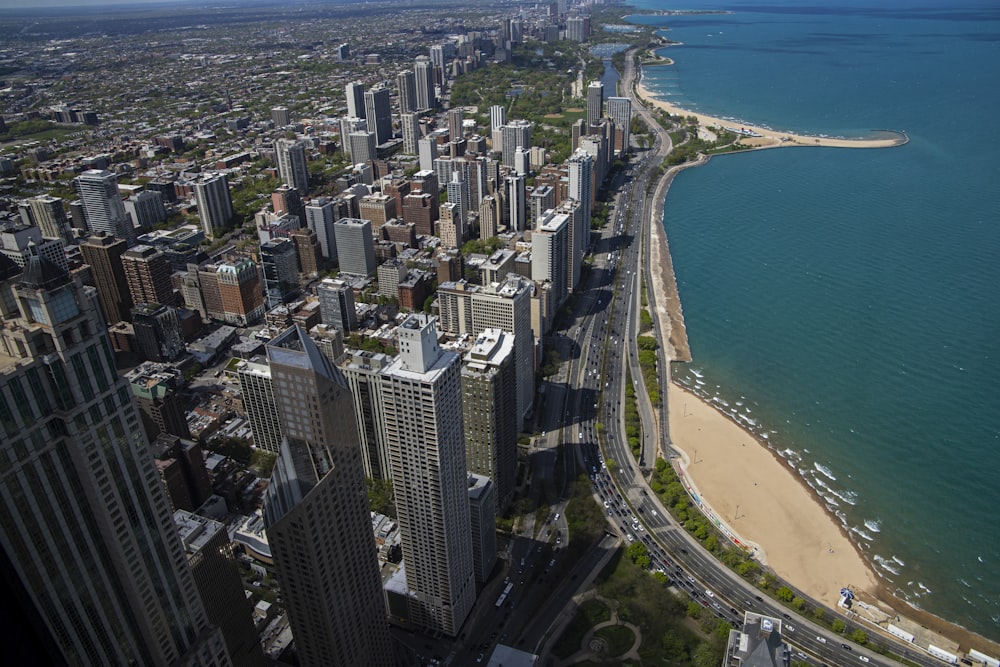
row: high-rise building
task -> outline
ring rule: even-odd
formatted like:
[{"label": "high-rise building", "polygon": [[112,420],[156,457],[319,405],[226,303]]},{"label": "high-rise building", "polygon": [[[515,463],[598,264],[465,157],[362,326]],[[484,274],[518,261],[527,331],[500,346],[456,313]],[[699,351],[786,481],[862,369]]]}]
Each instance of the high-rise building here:
[{"label": "high-rise building", "polygon": [[417,101],[415,72],[409,70],[401,71],[397,76],[397,83],[400,114],[406,114],[418,111]]},{"label": "high-rise building", "polygon": [[364,97],[365,93],[364,84],[358,81],[348,83],[345,87],[345,92],[348,112],[348,116],[358,118],[365,118],[365,101]]},{"label": "high-rise building", "polygon": [[603,99],[604,87],[602,82],[598,81],[592,81],[589,85],[587,91],[587,122],[588,128],[595,126],[603,115]]},{"label": "high-rise building", "polygon": [[502,138],[502,165],[513,168],[516,149],[520,147],[527,149],[531,147],[531,123],[526,120],[511,120],[501,128]]},{"label": "high-rise building", "polygon": [[317,296],[320,303],[322,321],[325,324],[333,326],[345,332],[355,331],[358,327],[353,290],[350,284],[344,281],[330,278],[324,278],[317,287]]},{"label": "high-rise building", "polygon": [[350,135],[355,132],[366,132],[368,129],[367,122],[364,117],[354,117],[348,116],[340,119],[340,132],[341,148],[345,155],[352,158],[351,150]]},{"label": "high-rise building", "polygon": [[416,56],[414,68],[416,90],[416,101],[418,110],[426,110],[436,108],[435,80],[433,71],[434,67],[429,57],[425,56]]},{"label": "high-rise building", "polygon": [[609,97],[607,100],[607,112],[614,122],[616,133],[615,150],[621,153],[627,152],[630,144],[631,114],[631,100],[626,97]]},{"label": "high-rise building", "polygon": [[168,216],[160,192],[153,190],[143,190],[128,197],[123,203],[124,207],[132,222],[134,227],[145,232],[151,231],[154,225],[164,222]]},{"label": "high-rise building", "polygon": [[449,136],[451,141],[455,141],[464,137],[463,118],[462,107],[447,110],[447,116]]},{"label": "high-rise building", "polygon": [[[265,311],[264,301],[260,283],[260,271],[258,265],[248,259],[231,264],[207,264],[201,267],[190,265],[186,279],[185,302],[189,307],[200,311],[206,319],[220,321],[237,326],[250,326],[261,320]],[[202,308],[198,308],[199,297]]]},{"label": "high-rise building", "polygon": [[570,223],[569,216],[563,214],[557,215],[551,209],[543,217],[531,235],[532,253],[531,257],[532,279],[539,282],[549,281],[552,285],[552,290],[557,306],[564,301],[568,293],[567,265],[570,253],[568,228]]},{"label": "high-rise building", "polygon": [[176,311],[174,307],[155,303],[142,302],[135,305],[132,310],[132,324],[139,353],[148,361],[167,362],[176,360],[186,349]]},{"label": "high-rise building", "polygon": [[361,443],[362,461],[366,478],[391,480],[390,458],[384,426],[384,405],[381,372],[393,359],[382,353],[358,350],[352,350],[341,359],[339,365],[353,397],[355,416]]},{"label": "high-rise building", "polygon": [[462,377],[463,406],[467,467],[470,471],[489,477],[494,483],[497,515],[513,498],[517,462],[517,394],[514,335],[497,329],[484,329],[477,337],[472,347],[463,358]]},{"label": "high-rise building", "polygon": [[172,268],[164,254],[155,247],[146,245],[136,245],[122,254],[122,262],[124,273],[133,304],[154,303],[174,306],[179,303],[178,296],[174,290],[171,282]]},{"label": "high-rise building", "polygon": [[265,659],[252,619],[252,607],[244,592],[244,588],[235,561],[230,540],[225,524],[182,510],[176,510],[173,515],[173,519],[186,552],[189,565],[210,622],[219,627],[234,665],[250,667],[262,667],[270,663]]},{"label": "high-rise building", "polygon": [[506,123],[506,108],[502,105],[492,105],[490,108],[490,138],[493,151],[502,151],[502,128]]},{"label": "high-rise building", "polygon": [[426,137],[418,140],[418,150],[420,167],[421,171],[434,171],[434,163],[438,158],[437,142],[432,138]]},{"label": "high-rise building", "polygon": [[493,328],[512,333],[515,341],[515,359],[517,382],[517,400],[518,430],[522,427],[524,417],[531,411],[534,393],[534,341],[531,323],[531,304],[532,282],[525,277],[511,273],[500,283],[481,286],[470,286],[463,280],[456,283],[443,283],[439,286],[438,295],[440,313],[439,326],[446,333],[477,335],[487,329]]},{"label": "high-rise building", "polygon": [[286,185],[296,189],[302,195],[308,192],[309,178],[305,148],[301,142],[289,139],[281,138],[274,141],[275,150],[280,178]]},{"label": "high-rise building", "polygon": [[227,179],[224,174],[219,173],[204,176],[195,182],[195,192],[199,216],[205,235],[212,238],[223,232],[230,223],[233,216],[232,202]]},{"label": "high-rise building", "polygon": [[221,631],[209,623],[170,514],[170,510],[127,381],[116,373],[108,336],[93,293],[52,263],[34,254],[17,281],[15,264],[0,256],[0,430],[5,468],[0,480],[0,556],[23,594],[24,614],[45,628],[54,662],[65,664],[230,665]]},{"label": "high-rise building", "polygon": [[374,242],[372,234],[372,226],[370,221],[356,218],[342,218],[335,223],[335,231],[341,272],[355,275],[370,276],[376,271],[377,267],[374,250]]},{"label": "high-rise building", "polygon": [[237,363],[236,372],[240,385],[244,409],[253,435],[253,446],[277,454],[280,450],[282,435],[281,423],[275,402],[270,368],[266,363],[244,360]]},{"label": "high-rise building", "polygon": [[487,195],[482,199],[479,209],[479,221],[480,239],[485,241],[496,236],[498,231],[500,217],[497,199],[491,195]]},{"label": "high-rise building", "polygon": [[487,581],[496,563],[497,558],[496,543],[496,511],[495,484],[488,476],[471,473],[468,476],[468,496],[470,511],[470,528],[472,540],[473,563],[476,579],[481,585]]},{"label": "high-rise building", "polygon": [[416,113],[409,112],[401,114],[401,127],[403,144],[402,151],[404,155],[419,155],[418,142],[420,138],[419,117]]},{"label": "high-rise building", "polygon": [[442,351],[437,342],[435,319],[417,313],[407,317],[398,328],[399,356],[382,373],[385,424],[402,546],[411,619],[417,625],[455,637],[474,604],[476,594],[474,577],[460,385],[460,358],[456,353]]},{"label": "high-rise building", "polygon": [[266,347],[284,437],[265,498],[264,515],[268,539],[301,664],[305,667],[335,664],[355,664],[361,657],[367,665],[393,665],[392,650],[371,525],[359,441],[350,393],[343,375],[321,352],[304,330],[296,326],[276,337]]},{"label": "high-rise building", "polygon": [[368,163],[374,161],[377,156],[377,151],[376,136],[374,132],[362,130],[362,131],[351,132],[348,136],[351,160],[356,164],[361,163]]},{"label": "high-rise building", "polygon": [[182,373],[175,366],[146,362],[129,372],[126,376],[131,386],[133,395],[139,409],[147,435],[151,441],[161,434],[167,434],[187,439],[191,437],[179,391],[184,382]]},{"label": "high-rise building", "polygon": [[301,228],[291,231],[289,236],[294,243],[299,268],[302,274],[308,277],[317,276],[323,262],[319,239],[315,232],[307,228]]},{"label": "high-rise building", "polygon": [[73,237],[62,199],[49,195],[38,195],[27,200],[34,222],[40,229],[44,238],[58,238],[68,245],[73,242]]},{"label": "high-rise building", "polygon": [[285,107],[275,107],[271,109],[271,118],[275,128],[281,128],[286,127],[291,124],[291,119],[289,109]]},{"label": "high-rise building", "polygon": [[117,178],[115,174],[106,170],[91,169],[81,173],[74,182],[82,204],[88,228],[93,232],[104,232],[126,240],[129,246],[134,245],[136,241],[136,234],[132,223],[125,210],[118,188]]},{"label": "high-rise building", "polygon": [[536,185],[536,186],[529,198],[529,208],[528,223],[529,227],[533,229],[537,227],[537,223],[542,217],[544,212],[556,206],[555,195],[555,189],[549,185]]},{"label": "high-rise building", "polygon": [[447,194],[448,202],[456,204],[455,214],[459,216],[461,220],[452,220],[456,223],[456,228],[464,230],[466,225],[467,213],[470,207],[470,203],[468,195],[468,184],[462,177],[461,172],[456,170],[452,172],[452,176],[447,183]]},{"label": "high-rise building", "polygon": [[506,199],[508,214],[508,231],[523,231],[527,229],[526,177],[522,174],[513,174],[505,177],[506,191]]},{"label": "high-rise building", "polygon": [[364,108],[369,130],[375,133],[375,140],[376,146],[384,144],[393,138],[390,98],[390,92],[388,88],[383,87],[374,90],[366,91],[364,95]]},{"label": "high-rise building", "polygon": [[574,220],[575,224],[570,232],[573,245],[573,260],[568,267],[570,271],[567,287],[570,292],[579,284],[580,270],[580,264],[586,248],[589,243],[592,206],[594,199],[594,162],[591,156],[579,150],[571,156],[567,162],[569,174],[569,198],[575,200],[579,206],[578,214]]},{"label": "high-rise building", "polygon": [[106,322],[110,324],[129,320],[133,303],[123,268],[122,256],[128,248],[126,241],[109,235],[90,236],[79,245],[84,262],[91,267],[103,315]]},{"label": "high-rise building", "polygon": [[287,237],[278,237],[261,244],[260,249],[261,266],[264,279],[264,290],[266,306],[268,310],[284,303],[294,295],[299,288],[298,277],[299,269],[294,243]]},{"label": "high-rise building", "polygon": [[306,226],[315,233],[319,242],[322,255],[325,260],[336,262],[338,257],[335,234],[333,226],[337,218],[335,202],[324,198],[320,198],[311,201],[304,207]]},{"label": "high-rise building", "polygon": [[582,15],[568,17],[566,21],[566,39],[572,41],[581,42],[586,41],[590,34],[591,28],[591,21],[589,16]]}]

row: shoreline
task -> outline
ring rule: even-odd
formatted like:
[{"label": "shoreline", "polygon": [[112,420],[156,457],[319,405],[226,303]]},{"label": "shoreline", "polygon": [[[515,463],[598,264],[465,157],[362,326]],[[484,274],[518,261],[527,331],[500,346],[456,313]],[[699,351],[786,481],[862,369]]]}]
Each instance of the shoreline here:
[{"label": "shoreline", "polygon": [[[996,642],[924,610],[895,595],[861,548],[851,537],[848,528],[833,515],[815,492],[787,460],[718,408],[672,380],[666,390],[668,404],[680,394],[698,403],[711,414],[713,429],[733,428],[742,441],[739,450],[753,450],[770,461],[771,473],[768,483],[781,483],[781,495],[819,515],[815,525],[824,527],[811,536],[814,551],[816,535],[824,535],[833,551],[819,556],[835,556],[841,571],[858,580],[850,583],[866,582],[856,590],[859,600],[901,616],[910,629],[939,645],[978,649],[996,655],[999,651]],[[759,546],[764,556],[761,560],[798,588],[834,609],[839,595],[829,598],[832,578],[815,577],[816,566],[818,559],[795,563],[795,547],[780,535],[760,536],[747,519],[743,504],[731,505],[732,489],[725,484],[716,487],[705,465],[690,475],[696,487],[706,492],[704,501],[729,526],[735,525],[739,539]],[[678,168],[671,168],[661,178],[656,190],[662,190],[662,197],[653,197],[655,210],[650,227],[651,288],[657,308],[651,313],[659,320],[661,332],[665,321],[670,324],[671,340],[663,341],[670,361],[691,361],[678,290],[663,220],[663,203]],[[909,142],[905,131],[896,139],[847,139],[803,136],[750,127],[763,135],[755,149],[810,145],[853,148],[879,148],[899,146]],[[634,85],[636,95],[652,106],[671,113],[697,117],[702,125],[727,123],[721,119],[689,112],[655,98],[640,82]],[[676,410],[668,410],[668,441],[687,461],[691,460],[684,444],[676,441],[674,423]],[[738,458],[723,456],[718,467],[742,476],[745,471]],[[799,533],[803,525],[785,526],[784,538]],[[673,337],[679,320],[684,344],[679,347]],[[695,468],[702,464],[703,450],[697,450]],[[687,449],[702,437],[688,435]],[[782,136],[795,137],[798,141],[780,141]],[[699,161],[681,167],[699,166],[705,162]],[[710,500],[722,501],[719,506],[712,506]],[[679,462],[675,469],[686,471]],[[886,622],[878,623],[884,632]],[[754,445],[744,446],[748,438]]]},{"label": "shoreline", "polygon": [[702,127],[734,127],[761,135],[756,137],[742,136],[738,141],[754,148],[800,147],[807,146],[846,148],[889,148],[905,145],[910,140],[904,131],[879,129],[872,132],[891,132],[899,135],[893,138],[859,138],[855,139],[796,134],[748,124],[735,120],[728,120],[687,110],[656,97],[642,82],[641,78],[635,83],[635,94],[644,102],[673,115],[696,118]]}]

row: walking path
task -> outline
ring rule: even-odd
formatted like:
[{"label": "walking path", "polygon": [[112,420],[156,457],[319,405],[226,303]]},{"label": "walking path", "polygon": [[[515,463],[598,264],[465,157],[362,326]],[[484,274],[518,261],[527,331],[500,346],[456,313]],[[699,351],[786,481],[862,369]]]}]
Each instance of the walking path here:
[{"label": "walking path", "polygon": [[[556,663],[557,667],[579,664],[585,662],[611,662],[619,664],[626,660],[642,661],[638,652],[642,637],[640,628],[630,623],[620,620],[618,616],[618,602],[600,596],[592,589],[574,598],[574,602],[578,608],[587,599],[597,599],[606,605],[611,611],[611,619],[597,624],[589,630],[582,641],[580,650],[563,660]],[[618,625],[626,627],[634,634],[634,640],[628,651],[617,655],[611,655],[607,653],[608,648],[605,640],[594,636],[596,632],[604,628]]]}]

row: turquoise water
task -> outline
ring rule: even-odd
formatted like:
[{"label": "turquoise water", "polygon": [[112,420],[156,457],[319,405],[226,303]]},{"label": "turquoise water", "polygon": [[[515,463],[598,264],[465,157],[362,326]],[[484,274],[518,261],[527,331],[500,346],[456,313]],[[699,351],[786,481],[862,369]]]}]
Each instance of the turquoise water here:
[{"label": "turquoise water", "polygon": [[[1000,166],[1000,4],[976,0],[955,4],[882,0],[831,7],[817,1],[730,2],[709,6],[734,14],[637,18],[643,22],[671,27],[666,36],[685,45],[666,49],[676,66],[645,68],[644,81],[653,92],[689,109],[789,131],[855,137],[877,128],[906,130],[912,140],[905,147],[875,150],[793,148],[719,157],[676,178],[665,207],[665,218],[694,362],[677,368],[676,376],[748,425],[788,458],[843,522],[892,588],[910,602],[994,639],[1000,639],[1000,494],[996,481],[1000,466]],[[659,1],[647,0],[638,6],[666,9]]]}]

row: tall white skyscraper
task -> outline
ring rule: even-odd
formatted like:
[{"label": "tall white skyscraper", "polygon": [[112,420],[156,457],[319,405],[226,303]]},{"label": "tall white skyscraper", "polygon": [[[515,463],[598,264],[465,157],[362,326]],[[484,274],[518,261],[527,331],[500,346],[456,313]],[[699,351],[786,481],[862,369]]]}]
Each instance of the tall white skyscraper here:
[{"label": "tall white skyscraper", "polygon": [[104,232],[125,240],[130,247],[136,243],[136,234],[130,218],[127,213],[118,190],[117,176],[108,170],[86,170],[74,180],[75,185],[84,209],[85,218],[89,229],[93,232]]},{"label": "tall white skyscraper", "polygon": [[364,84],[358,81],[348,83],[345,87],[345,92],[348,111],[348,116],[358,118],[365,118],[365,106],[364,97],[365,91]]},{"label": "tall white skyscraper", "polygon": [[127,381],[116,373],[113,354],[94,290],[34,253],[20,273],[7,256],[0,255],[0,452],[4,462],[0,476],[0,559],[25,592],[22,603],[47,631],[50,648],[62,664],[97,665],[230,665],[221,631],[210,626],[171,516],[170,506]]},{"label": "tall white skyscraper", "polygon": [[224,174],[218,173],[210,175],[205,175],[195,182],[195,192],[199,216],[206,236],[213,237],[225,230],[233,216],[232,202],[228,186],[227,178]]},{"label": "tall white skyscraper", "polygon": [[382,373],[386,437],[389,451],[412,619],[419,626],[456,636],[476,600],[461,397],[460,358],[456,353],[442,351],[437,343],[435,319],[416,313],[406,318],[398,328],[399,356]]},{"label": "tall white skyscraper", "polygon": [[436,107],[435,83],[433,70],[434,66],[430,59],[426,56],[418,56],[415,60],[414,70],[416,89],[416,101],[418,110],[423,110],[432,109]]},{"label": "tall white skyscraper", "polygon": [[587,91],[587,117],[588,131],[590,126],[595,126],[603,115],[603,95],[604,89],[603,84],[599,81],[594,81],[589,84]]},{"label": "tall white skyscraper", "polygon": [[503,136],[501,128],[506,124],[506,108],[502,105],[492,105],[490,108],[490,137],[493,151],[502,151]]},{"label": "tall white skyscraper", "polygon": [[403,113],[401,116],[401,126],[403,145],[402,150],[403,154],[410,155],[418,155],[418,142],[420,138],[419,117],[417,113]]},{"label": "tall white skyscraper", "polygon": [[418,140],[419,162],[421,171],[430,171],[434,170],[434,163],[438,158],[437,144],[434,139],[425,137]]},{"label": "tall white skyscraper", "polygon": [[237,365],[236,373],[239,380],[243,405],[254,439],[253,446],[277,454],[280,450],[282,435],[280,419],[275,405],[270,367],[266,364],[243,360]]},{"label": "tall white skyscraper", "polygon": [[551,210],[545,213],[532,234],[532,253],[531,257],[532,279],[539,282],[548,281],[552,286],[552,293],[558,305],[564,301],[569,291],[568,278],[568,260],[570,253],[568,227],[570,223],[569,216],[562,214],[558,215]]},{"label": "tall white skyscraper", "polygon": [[506,177],[505,181],[507,188],[507,205],[509,214],[508,231],[524,231],[527,226],[526,176],[519,174],[514,174]]},{"label": "tall white skyscraper", "polygon": [[301,665],[355,664],[361,655],[366,665],[393,665],[392,652],[365,487],[360,446],[350,391],[342,374],[301,328],[295,325],[267,344],[268,360],[284,436],[265,499],[264,521]]},{"label": "tall white skyscraper", "polygon": [[526,120],[512,120],[501,128],[502,138],[502,165],[514,168],[515,151],[519,147],[530,148],[531,144],[531,123]]},{"label": "tall white skyscraper", "polygon": [[384,87],[364,92],[364,108],[369,130],[374,132],[376,145],[381,145],[393,138],[390,99],[390,90]]},{"label": "tall white skyscraper", "polygon": [[377,145],[377,141],[375,133],[371,131],[354,131],[347,137],[350,145],[350,155],[352,160],[355,164],[369,162],[375,160],[377,155],[376,149]]},{"label": "tall white skyscraper", "polygon": [[452,172],[452,177],[447,184],[447,194],[448,202],[456,203],[455,215],[461,216],[459,220],[453,220],[457,228],[464,229],[466,224],[468,212],[470,205],[468,194],[468,183],[463,179],[460,171],[456,170]]},{"label": "tall white skyscraper", "polygon": [[397,82],[400,113],[402,114],[411,113],[417,111],[416,82],[414,71],[406,70],[401,72],[397,76]]},{"label": "tall white skyscraper", "polygon": [[305,149],[301,142],[282,138],[275,141],[275,148],[280,178],[285,184],[298,190],[300,196],[304,196],[308,191],[308,170]]},{"label": "tall white skyscraper", "polygon": [[334,201],[323,198],[308,201],[304,208],[307,227],[316,233],[320,246],[322,255],[326,259],[336,261],[338,256],[334,226],[336,219],[336,206]]},{"label": "tall white skyscraper", "polygon": [[67,245],[74,241],[62,199],[49,195],[39,195],[29,199],[28,203],[33,219],[45,238],[57,238]]},{"label": "tall white skyscraper", "polygon": [[590,225],[594,192],[594,161],[592,156],[578,149],[567,161],[569,172],[569,198],[579,203],[579,210],[575,225],[571,233],[573,245],[574,258],[572,265],[571,278],[567,290],[572,291],[577,285],[579,281],[579,263],[585,253],[585,249],[589,242],[590,232]]}]

